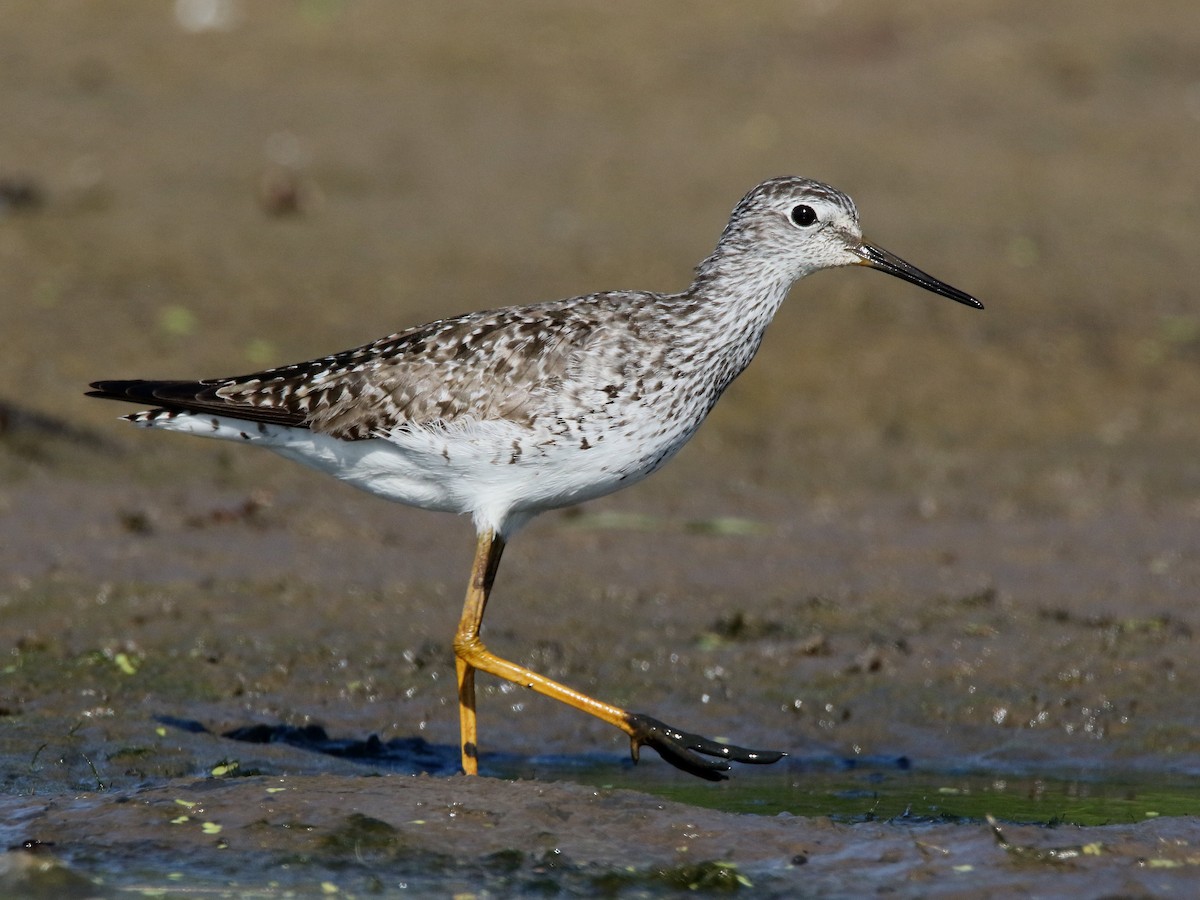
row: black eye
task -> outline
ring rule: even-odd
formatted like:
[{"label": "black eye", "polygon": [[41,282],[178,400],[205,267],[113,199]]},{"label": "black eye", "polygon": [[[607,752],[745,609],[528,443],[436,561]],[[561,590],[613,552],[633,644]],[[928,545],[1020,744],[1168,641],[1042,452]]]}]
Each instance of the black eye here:
[{"label": "black eye", "polygon": [[791,221],[795,224],[802,227],[807,227],[813,225],[817,220],[817,214],[809,205],[798,205],[791,210],[790,217]]}]

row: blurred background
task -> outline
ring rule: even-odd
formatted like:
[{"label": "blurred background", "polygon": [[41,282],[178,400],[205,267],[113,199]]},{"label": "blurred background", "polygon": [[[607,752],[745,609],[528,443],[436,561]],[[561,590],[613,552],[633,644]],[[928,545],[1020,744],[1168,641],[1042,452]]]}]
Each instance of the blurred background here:
[{"label": "blurred background", "polygon": [[[536,521],[508,553],[489,632],[521,662],[702,731],[699,708],[749,743],[795,747],[816,736],[842,752],[971,753],[1030,731],[1011,756],[1044,753],[1046,730],[1090,760],[1101,732],[1152,761],[1196,750],[1191,680],[1200,523],[1200,253],[1200,12],[1194,0],[1150,4],[992,0],[626,3],[181,0],[155,3],[6,2],[0,33],[0,555],[6,622],[47,669],[29,677],[30,705],[57,694],[65,732],[78,712],[71,659],[161,659],[163,678],[178,676],[177,653],[210,660],[207,713],[187,691],[167,707],[217,723],[321,721],[344,734],[427,734],[453,748],[449,643],[472,547],[468,523],[377,502],[262,452],[134,430],[113,420],[126,410],[82,396],[95,378],[224,376],[324,355],[442,316],[610,289],[681,290],[716,240],[734,203],[762,178],[789,173],[824,179],[856,198],[867,237],[986,303],[980,313],[861,268],[818,274],[793,290],[754,363],[675,462],[636,489]],[[488,716],[489,747],[624,750],[621,735],[544,704],[532,729],[520,698]],[[180,683],[154,684],[145,665],[136,686],[157,703]]]},{"label": "blurred background", "polygon": [[986,302],[980,314],[863,270],[820,274],[793,291],[756,362],[729,393],[663,490],[763,487],[834,506],[882,491],[912,497],[926,517],[949,511],[1003,518],[1024,512],[1084,514],[1107,505],[1179,504],[1199,515],[1200,349],[1197,153],[1200,142],[1200,14],[1189,0],[1154,3],[1152,15],[1121,3],[956,1],[920,3],[813,2],[595,4],[180,0],[173,3],[8,3],[0,29],[0,166],[0,401],[98,431],[115,444],[138,443],[138,460],[212,458],[211,446],[152,440],[110,424],[117,407],[83,399],[80,388],[96,377],[225,375],[317,356],[444,315],[613,288],[682,289],[716,240],[730,208],[758,180],[784,172],[822,178],[853,195],[871,239]]}]

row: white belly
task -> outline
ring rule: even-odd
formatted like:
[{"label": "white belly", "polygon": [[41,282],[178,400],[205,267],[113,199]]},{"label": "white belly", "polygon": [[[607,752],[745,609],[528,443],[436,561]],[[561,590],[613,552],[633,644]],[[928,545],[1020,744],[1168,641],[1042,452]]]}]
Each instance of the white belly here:
[{"label": "white belly", "polygon": [[145,412],[126,417],[138,425],[261,446],[383,498],[426,509],[473,515],[477,527],[487,527],[508,537],[537,513],[601,496],[640,480],[668,459],[686,438],[643,444],[628,435],[607,433],[589,442],[577,436],[568,439],[536,434],[512,423],[490,422],[402,430],[387,438],[347,441],[299,428],[262,424],[208,414]]}]

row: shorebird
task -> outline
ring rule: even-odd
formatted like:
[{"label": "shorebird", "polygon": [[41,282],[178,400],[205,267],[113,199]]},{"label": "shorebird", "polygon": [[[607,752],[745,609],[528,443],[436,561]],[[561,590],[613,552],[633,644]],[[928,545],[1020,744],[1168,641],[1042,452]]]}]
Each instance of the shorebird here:
[{"label": "shorebird", "polygon": [[461,619],[454,639],[463,772],[478,773],[475,670],[514,682],[601,719],[628,734],[635,763],[641,747],[650,746],[672,765],[711,781],[725,778],[731,762],[768,764],[786,754],[724,744],[592,698],[490,652],[480,638],[482,621],[505,544],[537,514],[605,495],[635,483],[661,467],[691,438],[727,387],[750,363],[770,322],[795,281],[824,268],[868,265],[973,308],[982,303],[863,239],[855,204],[847,195],[818,181],[784,176],[758,184],[736,205],[714,251],[698,265],[692,285],[680,293],[615,291],[462,315],[413,328],[334,355],[241,376],[191,381],[113,380],[94,382],[89,395],[153,406],[123,418],[137,425],[262,446],[383,498],[431,510],[472,515],[477,544]]}]

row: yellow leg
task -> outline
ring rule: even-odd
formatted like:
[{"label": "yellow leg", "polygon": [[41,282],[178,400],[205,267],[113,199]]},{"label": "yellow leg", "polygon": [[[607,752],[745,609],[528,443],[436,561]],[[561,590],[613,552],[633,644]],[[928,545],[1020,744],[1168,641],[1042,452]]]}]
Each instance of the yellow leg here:
[{"label": "yellow leg", "polygon": [[461,658],[456,658],[460,719],[461,755],[463,772],[468,775],[478,775],[477,756],[477,731],[475,701],[475,685],[474,668]]},{"label": "yellow leg", "polygon": [[460,744],[463,772],[472,776],[478,773],[478,755],[475,687],[475,668],[467,657],[458,650],[459,641],[477,637],[504,546],[503,540],[490,532],[481,532],[478,538],[472,573],[455,642],[456,666],[460,719]]},{"label": "yellow leg", "polygon": [[504,548],[503,539],[489,531],[479,533],[470,582],[454,643],[459,701],[462,767],[466,775],[478,774],[478,753],[474,674],[477,669],[531,689],[600,719],[630,735],[633,758],[636,762],[640,746],[649,745],[673,765],[711,780],[723,778],[729,763],[704,760],[697,753],[743,762],[760,763],[775,762],[785,754],[774,751],[756,751],[718,743],[696,735],[678,731],[650,717],[630,712],[596,699],[491,653],[480,638],[482,620]]}]

